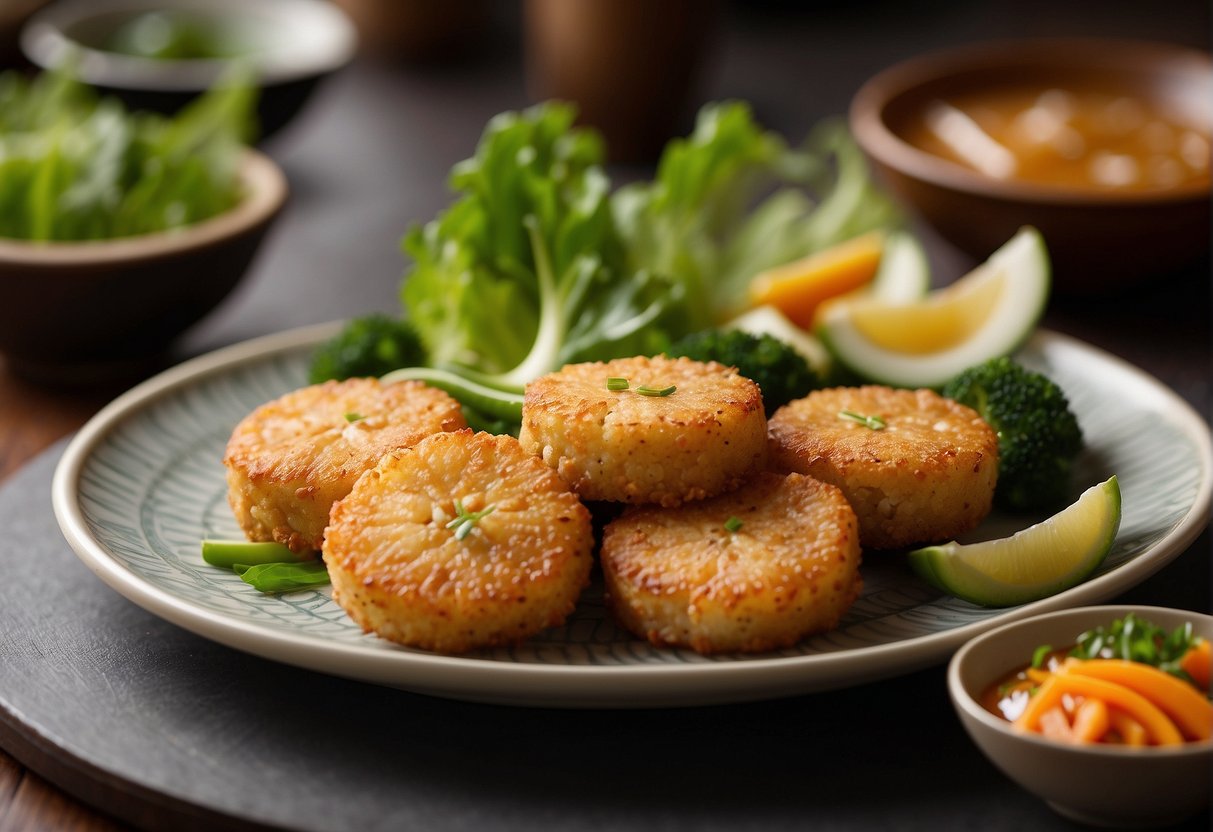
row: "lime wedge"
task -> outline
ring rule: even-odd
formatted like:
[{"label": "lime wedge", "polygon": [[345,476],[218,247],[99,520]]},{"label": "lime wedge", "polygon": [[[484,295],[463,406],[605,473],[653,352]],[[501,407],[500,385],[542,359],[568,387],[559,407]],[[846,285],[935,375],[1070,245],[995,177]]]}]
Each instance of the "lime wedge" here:
[{"label": "lime wedge", "polygon": [[954,542],[914,550],[908,553],[910,565],[922,577],[936,587],[964,600],[987,607],[1001,607],[1021,604],[1047,597],[1077,584],[1089,576],[1105,558],[1114,541],[1121,520],[1121,495],[1117,478],[1113,477],[1088,489],[1070,506],[1048,519],[1006,538],[965,545]]},{"label": "lime wedge", "polygon": [[[968,367],[1012,352],[1029,337],[1045,308],[1050,288],[1050,263],[1043,241],[1036,229],[1024,228],[984,263],[950,285],[918,297],[893,296],[890,292],[873,292],[853,300],[831,304],[824,310],[816,332],[841,365],[864,379],[899,387],[939,387]],[[906,271],[912,275],[916,267],[909,266]]]}]

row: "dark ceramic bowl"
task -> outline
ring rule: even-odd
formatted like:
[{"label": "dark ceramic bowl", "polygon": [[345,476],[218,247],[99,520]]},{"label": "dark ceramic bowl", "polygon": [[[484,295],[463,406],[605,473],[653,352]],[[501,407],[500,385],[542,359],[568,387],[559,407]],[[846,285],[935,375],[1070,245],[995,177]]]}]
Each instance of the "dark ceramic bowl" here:
[{"label": "dark ceramic bowl", "polygon": [[[28,59],[43,69],[54,67],[74,53],[79,77],[100,90],[118,96],[131,108],[172,114],[229,72],[234,60],[250,63],[261,90],[258,111],[262,140],[277,132],[299,113],[320,81],[347,64],[355,53],[357,40],[353,25],[339,8],[322,0],[175,0],[69,0],[55,3],[31,17],[22,31],[21,46]],[[111,39],[136,18],[165,10],[186,14],[239,41],[232,57],[174,59],[136,56],[110,50]]]},{"label": "dark ceramic bowl", "polygon": [[176,336],[215,307],[239,283],[267,231],[286,201],[288,187],[284,175],[271,158],[250,149],[242,162],[241,175],[246,195],[239,205],[225,213],[183,229],[107,241],[46,243],[0,240],[0,349],[12,370],[36,381],[71,384],[86,383],[97,373],[121,373],[158,355]]},{"label": "dark ceramic bowl", "polygon": [[1026,224],[1041,230],[1054,265],[1054,284],[1059,291],[1092,292],[1166,274],[1209,255],[1210,193],[1208,180],[1159,190],[1123,190],[997,179],[913,146],[904,137],[912,121],[928,104],[954,95],[1004,87],[1011,83],[1114,88],[1183,115],[1185,119],[1209,128],[1213,123],[1213,62],[1208,54],[1179,46],[1115,40],[1048,39],[973,45],[911,59],[879,73],[857,92],[849,112],[852,131],[882,179],[948,240],[981,261]]}]

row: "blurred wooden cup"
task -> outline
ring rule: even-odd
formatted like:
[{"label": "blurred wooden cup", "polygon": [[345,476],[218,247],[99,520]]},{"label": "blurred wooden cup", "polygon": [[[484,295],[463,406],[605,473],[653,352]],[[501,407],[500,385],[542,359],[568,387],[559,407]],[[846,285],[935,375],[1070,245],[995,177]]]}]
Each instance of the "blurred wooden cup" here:
[{"label": "blurred wooden cup", "polygon": [[525,10],[527,80],[530,94],[536,100],[556,98],[577,103],[580,122],[598,128],[605,137],[611,162],[640,163],[653,161],[666,141],[683,127],[717,14],[717,4],[711,0],[527,0]]}]

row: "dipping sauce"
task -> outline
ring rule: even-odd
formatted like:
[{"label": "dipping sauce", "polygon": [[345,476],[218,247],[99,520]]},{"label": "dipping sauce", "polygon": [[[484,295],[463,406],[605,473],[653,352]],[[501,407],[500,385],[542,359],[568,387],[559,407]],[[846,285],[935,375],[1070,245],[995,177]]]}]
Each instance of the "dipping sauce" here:
[{"label": "dipping sauce", "polygon": [[960,93],[932,102],[902,128],[902,138],[916,147],[965,166],[991,178],[1040,184],[1131,191],[1161,190],[1210,180],[1210,126],[1185,122],[1142,96],[1092,89],[1067,89],[1038,86],[1010,86]]}]

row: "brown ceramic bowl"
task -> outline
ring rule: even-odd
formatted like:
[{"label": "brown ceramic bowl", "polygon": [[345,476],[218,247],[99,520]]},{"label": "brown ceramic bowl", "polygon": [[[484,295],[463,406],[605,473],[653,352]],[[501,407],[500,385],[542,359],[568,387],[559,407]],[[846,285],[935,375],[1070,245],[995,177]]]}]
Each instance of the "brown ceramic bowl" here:
[{"label": "brown ceramic bowl", "polygon": [[1210,192],[1208,180],[1163,190],[1135,191],[999,180],[909,144],[903,137],[924,106],[948,96],[1019,84],[1040,84],[1062,88],[1090,86],[1111,87],[1179,112],[1195,124],[1213,125],[1213,62],[1208,54],[1180,46],[1117,40],[1045,39],[972,45],[918,57],[884,70],[865,84],[854,97],[849,118],[854,135],[885,182],[943,236],[974,257],[983,260],[1025,224],[1040,228],[1054,263],[1054,284],[1060,291],[1091,292],[1165,274],[1192,263],[1209,252]]},{"label": "brown ceramic bowl", "polygon": [[99,242],[34,243],[0,239],[0,350],[13,370],[36,381],[86,382],[95,373],[146,360],[163,350],[180,333],[215,307],[239,283],[267,230],[286,202],[288,187],[281,169],[265,154],[248,149],[240,170],[246,196],[236,207],[223,214],[179,230]]}]

